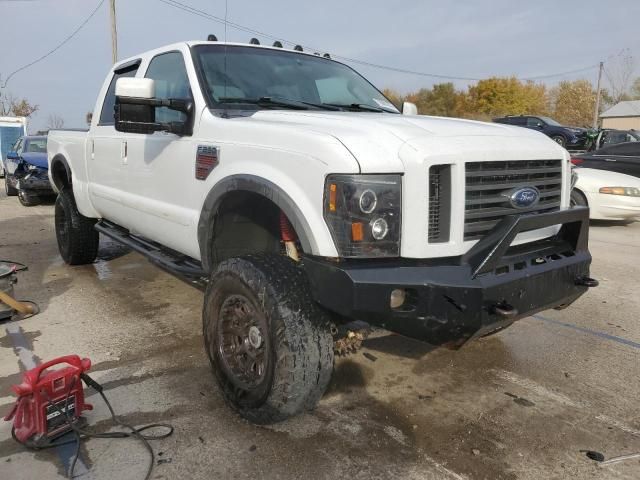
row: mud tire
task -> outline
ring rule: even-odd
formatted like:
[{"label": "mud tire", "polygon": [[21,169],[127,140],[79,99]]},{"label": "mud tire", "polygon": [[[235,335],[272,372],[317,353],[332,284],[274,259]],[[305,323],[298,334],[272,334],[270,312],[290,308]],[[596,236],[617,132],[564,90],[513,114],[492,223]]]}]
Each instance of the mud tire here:
[{"label": "mud tire", "polygon": [[99,234],[94,228],[97,219],[87,218],[78,212],[73,195],[69,189],[63,189],[58,195],[55,204],[55,225],[56,235],[59,251],[64,261],[70,265],[91,264],[97,256],[99,241]]},{"label": "mud tire", "polygon": [[[228,404],[245,419],[257,424],[269,424],[278,422],[315,407],[328,386],[333,369],[334,355],[329,316],[312,298],[307,278],[302,269],[287,257],[274,254],[230,258],[220,263],[213,273],[205,294],[203,313],[203,329],[205,348],[210,360],[215,377]],[[221,337],[223,306],[228,298],[240,295],[249,300],[251,316],[262,316],[268,338],[265,338],[265,376],[255,388],[244,389],[238,386],[239,380],[228,373],[226,354],[221,353]]]}]

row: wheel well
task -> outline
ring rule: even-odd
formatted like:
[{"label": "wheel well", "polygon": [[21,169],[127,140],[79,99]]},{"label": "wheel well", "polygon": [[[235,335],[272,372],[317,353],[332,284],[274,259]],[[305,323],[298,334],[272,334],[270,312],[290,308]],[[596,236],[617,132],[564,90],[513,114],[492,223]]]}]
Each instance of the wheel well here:
[{"label": "wheel well", "polygon": [[228,258],[255,253],[278,253],[282,252],[280,228],[280,208],[271,200],[257,193],[246,191],[234,191],[226,194],[221,200],[215,213],[213,225],[213,233],[210,248],[212,265],[214,265]]},{"label": "wheel well", "polygon": [[52,159],[51,166],[51,175],[54,185],[58,191],[62,191],[62,190],[67,188],[71,188],[72,184],[71,175],[69,168],[63,156],[57,156]]}]

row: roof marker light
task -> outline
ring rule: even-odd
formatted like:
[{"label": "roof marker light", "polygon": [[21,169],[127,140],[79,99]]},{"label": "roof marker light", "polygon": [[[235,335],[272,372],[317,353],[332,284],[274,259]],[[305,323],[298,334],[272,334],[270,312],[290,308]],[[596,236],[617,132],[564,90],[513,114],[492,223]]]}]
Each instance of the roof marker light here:
[{"label": "roof marker light", "polygon": [[216,41],[218,40],[216,36],[213,34],[209,34],[207,37],[207,41],[217,42]]},{"label": "roof marker light", "polygon": [[255,45],[260,45],[260,43],[258,39],[254,37],[252,39],[251,37],[250,44]]},{"label": "roof marker light", "polygon": [[303,47],[299,45],[296,45],[294,48],[295,51],[303,52]]},{"label": "roof marker light", "polygon": [[276,41],[273,43],[273,47],[279,48],[283,48],[283,46],[281,42],[280,41]]}]

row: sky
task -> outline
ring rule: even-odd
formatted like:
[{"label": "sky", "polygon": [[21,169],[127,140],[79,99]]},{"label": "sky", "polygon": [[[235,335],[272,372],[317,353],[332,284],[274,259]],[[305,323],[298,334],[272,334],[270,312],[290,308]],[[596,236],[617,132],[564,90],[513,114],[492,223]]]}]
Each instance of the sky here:
[{"label": "sky", "polygon": [[[598,61],[613,65],[621,52],[626,48],[637,61],[636,75],[640,76],[640,35],[638,31],[640,0],[620,0],[604,3],[599,0],[478,0],[434,1],[430,0],[366,1],[324,0],[318,3],[299,0],[228,0],[228,20],[255,30],[341,56],[402,69],[459,77],[479,78],[514,75],[523,78],[554,74],[594,66],[588,71],[543,80],[548,84],[580,78],[596,81]],[[14,75],[2,92],[26,98],[40,107],[29,123],[30,132],[45,128],[52,113],[62,117],[66,127],[85,127],[85,114],[93,109],[99,89],[111,66],[111,45],[109,11],[106,0],[92,19],[65,45],[42,61]],[[0,88],[11,72],[45,54],[72,33],[98,5],[100,0],[0,0]],[[185,40],[204,40],[210,32],[223,40],[225,33],[223,24],[174,8],[159,0],[116,0],[119,60],[167,44]],[[355,68],[381,89],[389,87],[404,93],[448,80],[407,74],[354,64]],[[178,0],[185,4],[219,17],[225,17],[225,0]],[[229,26],[226,33],[229,41],[248,42],[252,35]],[[455,80],[456,87],[465,88],[469,81]],[[270,39],[257,35],[263,44],[273,43]]]}]

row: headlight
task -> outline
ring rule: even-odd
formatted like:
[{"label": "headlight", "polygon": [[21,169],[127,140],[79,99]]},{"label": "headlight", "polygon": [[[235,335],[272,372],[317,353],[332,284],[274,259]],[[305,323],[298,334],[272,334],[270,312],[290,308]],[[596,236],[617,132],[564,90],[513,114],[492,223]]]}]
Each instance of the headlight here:
[{"label": "headlight", "polygon": [[599,189],[599,193],[604,194],[620,195],[627,196],[636,197],[640,197],[640,189],[633,187],[603,187]]},{"label": "headlight", "polygon": [[341,257],[397,257],[400,253],[401,202],[401,175],[331,175],[326,178],[324,200],[324,217]]}]

